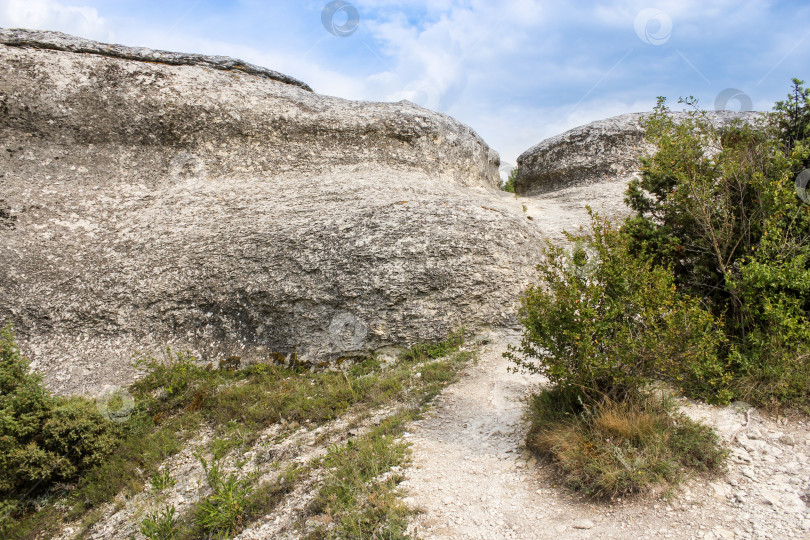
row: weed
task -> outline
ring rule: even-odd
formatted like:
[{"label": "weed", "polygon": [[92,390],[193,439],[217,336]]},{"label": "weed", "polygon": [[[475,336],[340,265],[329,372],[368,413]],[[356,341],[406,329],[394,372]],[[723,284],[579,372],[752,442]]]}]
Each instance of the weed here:
[{"label": "weed", "polygon": [[197,504],[194,514],[194,521],[200,531],[209,535],[216,535],[220,537],[228,537],[243,527],[245,518],[249,510],[250,502],[250,496],[253,490],[251,478],[240,479],[236,474],[232,473],[224,478],[219,463],[215,461],[209,465],[203,456],[197,455],[206,474],[207,481],[214,493]]},{"label": "weed", "polygon": [[169,468],[164,468],[163,470],[154,474],[151,479],[151,486],[153,491],[158,492],[164,491],[166,489],[172,487],[176,484],[176,480],[172,478],[168,469]]},{"label": "weed", "polygon": [[402,354],[400,360],[405,362],[416,363],[443,357],[459,350],[463,342],[464,330],[463,328],[449,334],[449,336],[443,341],[430,344],[416,344]]},{"label": "weed", "polygon": [[308,535],[309,539],[376,538],[394,539],[406,537],[407,518],[411,512],[399,499],[396,486],[405,478],[395,470],[406,463],[408,457],[406,444],[395,439],[405,421],[412,419],[415,413],[411,410],[392,416],[366,434],[351,440],[343,447],[332,447],[320,465],[327,472],[317,496],[310,508],[311,512],[320,515],[320,525]]},{"label": "weed", "polygon": [[148,540],[175,540],[178,536],[177,522],[175,518],[175,510],[174,506],[168,506],[161,511],[150,513],[141,522],[140,527],[140,531]]}]

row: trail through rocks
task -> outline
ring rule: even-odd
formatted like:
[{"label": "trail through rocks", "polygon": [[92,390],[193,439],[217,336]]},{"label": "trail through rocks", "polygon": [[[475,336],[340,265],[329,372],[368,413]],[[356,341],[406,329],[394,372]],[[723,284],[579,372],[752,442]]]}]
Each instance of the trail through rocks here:
[{"label": "trail through rocks", "polygon": [[470,366],[459,382],[447,388],[424,419],[414,424],[406,437],[412,442],[413,462],[402,485],[410,505],[421,510],[411,524],[410,531],[425,539],[529,539],[558,538],[628,539],[676,538],[721,539],[748,538],[755,539],[810,538],[810,433],[806,419],[767,419],[745,407],[712,407],[684,402],[684,412],[715,427],[731,451],[728,473],[708,481],[699,477],[685,482],[669,500],[652,495],[606,503],[585,500],[558,486],[552,465],[538,462],[524,448],[526,425],[524,418],[526,398],[544,382],[539,376],[508,372],[510,364],[502,355],[508,345],[520,342],[516,331],[495,331],[481,353],[478,363]]}]

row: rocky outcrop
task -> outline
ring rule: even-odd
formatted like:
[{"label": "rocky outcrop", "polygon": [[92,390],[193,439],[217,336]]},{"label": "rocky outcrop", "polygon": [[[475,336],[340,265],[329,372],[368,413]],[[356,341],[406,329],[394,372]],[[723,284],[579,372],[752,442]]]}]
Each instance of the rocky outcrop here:
[{"label": "rocky outcrop", "polygon": [[469,329],[512,322],[519,293],[533,275],[540,235],[528,220],[490,203],[498,178],[498,157],[474,131],[453,119],[408,103],[355,102],[315,94],[293,79],[239,62],[192,56],[187,63],[170,54],[102,45],[51,33],[0,30],[0,55],[4,67],[0,81],[0,318],[13,322],[24,350],[52,388],[62,393],[93,392],[106,383],[126,384],[134,375],[130,362],[135,351],[157,353],[166,346],[191,350],[211,361],[237,355],[244,362],[295,357],[318,364],[365,351],[437,339],[464,323]]},{"label": "rocky outcrop", "polygon": [[225,56],[209,56],[156,50],[140,47],[130,47],[114,44],[106,44],[88,40],[57,32],[0,28],[0,43],[7,46],[52,50],[100,55],[122,59],[145,61],[173,65],[199,66],[228,71],[239,71],[249,74],[264,77],[311,90],[305,83],[281,73]]},{"label": "rocky outcrop", "polygon": [[[654,146],[645,141],[643,124],[644,113],[630,113],[590,123],[545,140],[518,156],[518,173],[514,190],[521,195],[535,195],[572,187],[619,181],[625,182],[639,172],[640,166],[639,157],[654,150]],[[761,117],[760,113],[722,111],[708,113],[710,120],[721,129],[736,120],[751,121]],[[674,113],[676,118],[683,118],[686,113]]]}]

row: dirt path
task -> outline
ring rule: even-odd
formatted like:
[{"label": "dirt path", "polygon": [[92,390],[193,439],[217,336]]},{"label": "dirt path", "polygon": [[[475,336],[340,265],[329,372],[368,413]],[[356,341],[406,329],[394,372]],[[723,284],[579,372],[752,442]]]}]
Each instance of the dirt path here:
[{"label": "dirt path", "polygon": [[733,452],[727,475],[708,482],[698,478],[686,483],[673,498],[666,500],[651,496],[608,504],[585,501],[556,486],[552,467],[537,463],[523,448],[525,429],[523,418],[525,398],[543,382],[540,377],[508,372],[509,362],[501,356],[507,345],[518,343],[519,333],[509,331],[493,332],[476,365],[470,367],[460,381],[440,395],[432,412],[406,435],[413,444],[413,463],[406,474],[407,503],[423,510],[410,526],[422,538],[474,539],[613,538],[619,539],[672,538],[810,538],[810,432],[805,418],[794,421],[765,419],[751,413],[746,424],[746,408],[720,408],[687,404],[687,413],[714,425]]}]

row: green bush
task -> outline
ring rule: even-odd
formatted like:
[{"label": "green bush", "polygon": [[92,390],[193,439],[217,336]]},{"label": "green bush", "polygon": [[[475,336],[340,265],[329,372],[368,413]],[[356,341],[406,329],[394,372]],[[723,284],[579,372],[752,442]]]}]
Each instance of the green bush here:
[{"label": "green bush", "polygon": [[[673,268],[674,282],[680,291],[706,300],[706,307],[722,322],[727,344],[719,352],[733,379],[730,386],[736,397],[760,404],[775,402],[801,404],[810,401],[810,209],[796,194],[795,178],[810,159],[810,145],[806,139],[810,122],[807,90],[794,80],[794,91],[785,102],[778,102],[769,121],[757,126],[737,124],[721,131],[714,128],[702,111],[694,110],[685,121],[675,123],[662,98],[646,123],[647,137],[659,147],[654,156],[644,159],[641,178],[631,183],[626,200],[636,214],[625,223],[624,231],[631,237],[631,253]],[[700,386],[695,393],[702,394],[706,388]]]},{"label": "green bush", "polygon": [[506,182],[501,185],[501,190],[512,193],[515,193],[515,182],[517,178],[518,170],[516,166],[511,172]]},{"label": "green bush", "polygon": [[8,325],[0,333],[0,498],[35,490],[44,490],[54,481],[73,481],[84,471],[103,461],[115,449],[118,438],[116,426],[101,415],[91,401],[79,398],[61,398],[51,395],[42,384],[41,377],[29,371],[29,362],[19,353],[11,329]]},{"label": "green bush", "polygon": [[519,366],[542,374],[572,399],[593,403],[606,399],[619,401],[637,395],[651,380],[664,378],[677,382],[690,381],[703,387],[705,393],[722,392],[727,380],[724,367],[717,357],[717,349],[723,345],[723,335],[713,316],[701,308],[698,301],[676,291],[670,270],[654,264],[650,258],[631,256],[629,238],[612,225],[592,213],[592,226],[571,252],[548,244],[543,253],[547,262],[539,267],[540,283],[529,288],[523,298],[522,311],[523,338],[519,347],[511,349],[505,354]]}]

